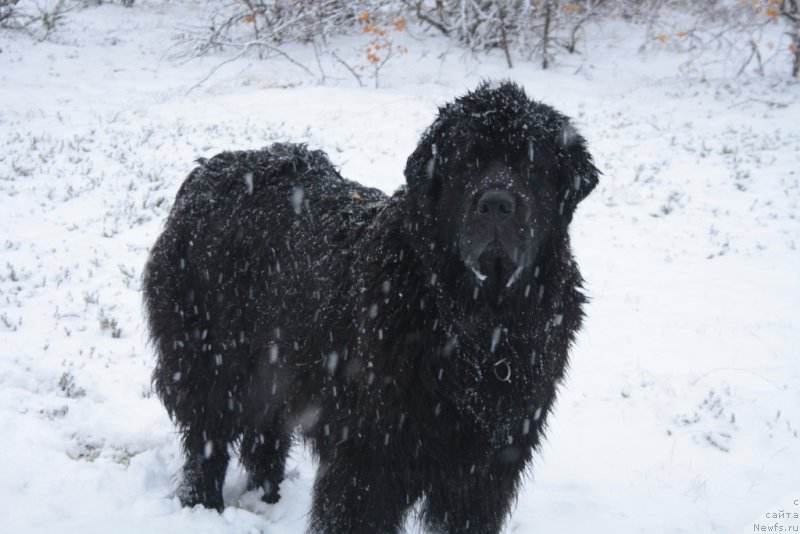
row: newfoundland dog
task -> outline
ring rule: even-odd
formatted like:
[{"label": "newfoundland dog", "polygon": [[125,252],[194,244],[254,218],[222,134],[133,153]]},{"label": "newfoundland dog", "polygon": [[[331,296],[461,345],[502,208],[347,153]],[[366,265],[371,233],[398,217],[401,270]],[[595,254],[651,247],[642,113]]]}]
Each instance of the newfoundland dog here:
[{"label": "newfoundland dog", "polygon": [[277,502],[287,455],[296,432],[310,443],[319,461],[308,528],[311,533],[380,533],[401,531],[408,511],[419,502],[422,522],[433,532],[497,533],[503,527],[542,433],[567,363],[569,348],[582,321],[582,280],[571,251],[568,228],[577,205],[595,186],[599,176],[583,139],[563,114],[528,98],[517,84],[488,82],[443,107],[406,163],[406,184],[391,196],[342,178],[324,153],[300,145],[276,144],[261,150],[226,152],[200,162],[181,186],[164,230],[153,247],[144,276],[144,294],[151,338],[158,355],[153,386],[181,432],[185,463],[178,495],[183,505],[224,509],[222,489],[231,450],[237,450],[253,488],[261,490],[266,503]]}]

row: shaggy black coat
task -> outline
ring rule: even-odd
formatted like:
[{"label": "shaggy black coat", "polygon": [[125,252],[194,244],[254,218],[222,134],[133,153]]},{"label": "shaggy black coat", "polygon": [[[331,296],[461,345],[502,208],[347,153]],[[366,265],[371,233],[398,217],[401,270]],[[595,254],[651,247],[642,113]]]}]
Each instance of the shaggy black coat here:
[{"label": "shaggy black coat", "polygon": [[155,244],[145,270],[144,292],[151,336],[158,356],[154,377],[155,389],[182,433],[186,464],[178,494],[184,504],[223,509],[222,489],[231,444],[237,447],[253,488],[263,488],[266,502],[277,502],[286,458],[295,430],[312,443],[319,462],[308,531],[315,533],[379,533],[400,531],[408,510],[420,501],[423,521],[434,532],[498,533],[508,516],[525,470],[539,441],[567,363],[568,351],[582,318],[581,278],[570,249],[568,227],[576,206],[596,185],[598,173],[582,139],[562,114],[529,99],[517,85],[488,83],[443,107],[409,159],[405,173],[408,184],[389,197],[341,177],[323,152],[280,143],[258,151],[227,152],[201,162],[183,183],[163,232]]}]

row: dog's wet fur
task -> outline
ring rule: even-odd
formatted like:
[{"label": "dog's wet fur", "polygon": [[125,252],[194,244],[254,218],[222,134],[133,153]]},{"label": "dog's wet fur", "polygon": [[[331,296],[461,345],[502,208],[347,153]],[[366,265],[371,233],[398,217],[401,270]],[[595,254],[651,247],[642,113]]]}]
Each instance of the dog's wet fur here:
[{"label": "dog's wet fur", "polygon": [[567,363],[569,348],[582,322],[582,281],[571,251],[568,228],[577,204],[595,187],[599,176],[583,139],[563,114],[528,98],[520,87],[507,82],[485,84],[442,108],[406,164],[406,185],[390,196],[342,178],[324,153],[300,145],[276,144],[258,151],[226,152],[199,163],[181,187],[164,230],[154,246],[144,274],[144,294],[152,342],[157,352],[154,387],[180,431],[186,460],[178,493],[183,505],[223,509],[222,488],[232,446],[238,451],[252,487],[263,489],[265,502],[277,502],[288,452],[296,433],[310,442],[319,461],[308,528],[313,533],[375,533],[400,531],[409,510],[419,502],[422,522],[433,532],[498,533],[507,519],[525,471],[540,440]]}]

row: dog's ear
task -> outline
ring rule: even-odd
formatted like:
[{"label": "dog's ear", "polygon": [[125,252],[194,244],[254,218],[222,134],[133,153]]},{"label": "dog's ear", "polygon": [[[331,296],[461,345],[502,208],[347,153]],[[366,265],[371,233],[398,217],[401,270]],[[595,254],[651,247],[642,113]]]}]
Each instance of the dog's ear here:
[{"label": "dog's ear", "polygon": [[404,173],[408,187],[412,189],[418,190],[422,188],[433,186],[434,179],[437,169],[437,164],[440,158],[436,141],[442,126],[442,120],[438,118],[434,122],[423,134],[417,146],[407,161]]},{"label": "dog's ear", "polygon": [[557,143],[559,150],[559,214],[566,218],[566,222],[570,221],[577,204],[587,196],[598,184],[600,172],[595,166],[591,155],[588,150],[585,140],[570,123],[566,122],[559,133]]}]

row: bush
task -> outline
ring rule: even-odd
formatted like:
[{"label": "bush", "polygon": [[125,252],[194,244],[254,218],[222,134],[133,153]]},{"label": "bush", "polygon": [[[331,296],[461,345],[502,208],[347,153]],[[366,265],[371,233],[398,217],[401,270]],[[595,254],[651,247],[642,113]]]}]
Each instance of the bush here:
[{"label": "bush", "polygon": [[118,2],[122,5],[129,7],[133,6],[134,0],[52,0],[40,2],[28,2],[21,5],[19,0],[0,0],[0,28],[24,31],[39,40],[45,40],[58,27],[69,12],[78,8]]},{"label": "bush", "polygon": [[541,59],[542,67],[546,69],[549,65],[556,48],[562,48],[570,53],[574,53],[584,25],[591,20],[607,12],[605,0],[588,0],[569,2],[558,0],[521,1],[517,0],[491,0],[480,2],[465,0],[405,0],[405,4],[412,9],[417,19],[474,51],[480,51],[498,48],[503,50],[509,67],[513,64],[512,56],[518,55],[529,61],[538,55]]},{"label": "bush", "polygon": [[5,27],[8,23],[16,14],[16,6],[19,0],[0,0],[0,27]]},{"label": "bush", "polygon": [[203,27],[189,29],[183,36],[183,42],[193,45],[187,51],[192,55],[205,53],[211,50],[251,43],[259,55],[265,55],[274,47],[288,43],[325,44],[330,37],[351,31],[359,26],[358,15],[367,12],[379,23],[385,19],[399,16],[396,10],[385,8],[386,3],[375,0],[356,0],[349,2],[342,0],[321,0],[310,2],[297,2],[293,0],[230,0],[223,2],[214,2],[207,23]]}]

